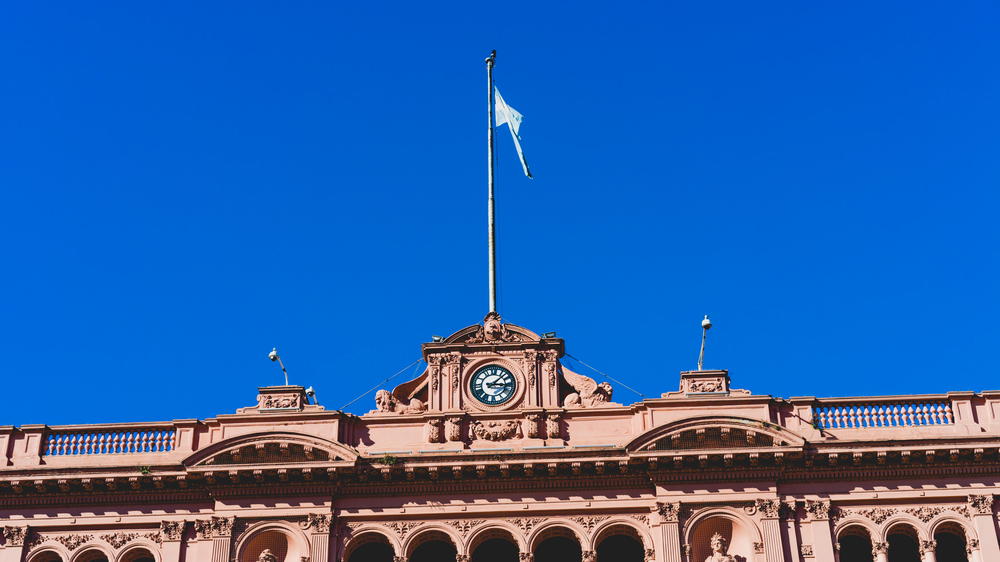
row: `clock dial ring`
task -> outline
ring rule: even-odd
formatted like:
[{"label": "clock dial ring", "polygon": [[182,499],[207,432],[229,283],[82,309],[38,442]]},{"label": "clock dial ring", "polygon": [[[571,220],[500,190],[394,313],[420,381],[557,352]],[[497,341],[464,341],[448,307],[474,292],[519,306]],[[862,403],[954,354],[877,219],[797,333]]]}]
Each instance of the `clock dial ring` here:
[{"label": "clock dial ring", "polygon": [[492,362],[475,370],[469,380],[469,390],[472,397],[482,405],[487,406],[500,406],[509,402],[517,395],[518,387],[518,378],[508,369]]}]

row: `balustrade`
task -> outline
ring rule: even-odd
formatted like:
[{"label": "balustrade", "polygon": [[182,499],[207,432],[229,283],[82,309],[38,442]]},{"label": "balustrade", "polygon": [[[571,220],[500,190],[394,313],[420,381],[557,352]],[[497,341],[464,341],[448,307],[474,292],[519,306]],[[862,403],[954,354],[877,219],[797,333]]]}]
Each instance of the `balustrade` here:
[{"label": "balustrade", "polygon": [[813,420],[817,427],[824,429],[881,428],[949,425],[954,423],[953,413],[950,403],[947,399],[933,400],[879,400],[855,401],[839,399],[835,400],[820,400],[818,405],[813,407]]},{"label": "balustrade", "polygon": [[47,433],[42,455],[51,456],[76,455],[103,455],[169,452],[176,447],[174,428],[149,427],[101,430],[52,430]]}]

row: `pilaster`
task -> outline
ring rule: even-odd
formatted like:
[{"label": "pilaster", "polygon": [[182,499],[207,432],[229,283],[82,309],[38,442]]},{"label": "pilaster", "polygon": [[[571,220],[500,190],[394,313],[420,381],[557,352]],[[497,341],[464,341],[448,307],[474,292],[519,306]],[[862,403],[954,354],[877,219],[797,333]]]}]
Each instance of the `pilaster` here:
[{"label": "pilaster", "polygon": [[304,526],[305,530],[310,533],[310,562],[328,562],[330,559],[330,532],[332,521],[332,516],[325,514],[309,514]]},{"label": "pilaster", "polygon": [[808,500],[805,505],[805,509],[809,522],[812,538],[812,549],[815,562],[837,562],[830,521],[831,502],[827,500]]},{"label": "pilaster", "polygon": [[24,554],[24,544],[28,534],[28,527],[24,526],[4,526],[0,528],[3,538],[3,545],[0,549],[0,562],[20,562]]},{"label": "pilaster", "polygon": [[780,520],[781,504],[779,500],[775,499],[757,499],[755,505],[762,518],[762,525],[765,559],[768,562],[784,562],[784,548],[782,537]]},{"label": "pilaster", "polygon": [[660,532],[659,537],[661,542],[656,557],[657,562],[682,562],[679,522],[680,502],[657,502],[657,509],[660,525]]},{"label": "pilaster", "polygon": [[1000,544],[997,537],[996,526],[994,522],[995,515],[993,510],[994,498],[992,494],[986,495],[968,495],[968,507],[974,528],[979,538],[980,557],[984,560],[1000,560]]},{"label": "pilaster", "polygon": [[182,542],[186,521],[175,521],[162,521],[160,527],[160,531],[161,549],[160,547],[161,562],[180,562]]}]

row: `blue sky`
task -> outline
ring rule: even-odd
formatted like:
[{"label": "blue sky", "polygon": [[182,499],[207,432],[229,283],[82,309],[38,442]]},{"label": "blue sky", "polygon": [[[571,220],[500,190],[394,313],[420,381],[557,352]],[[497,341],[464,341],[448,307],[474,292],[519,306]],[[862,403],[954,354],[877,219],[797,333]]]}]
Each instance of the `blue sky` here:
[{"label": "blue sky", "polygon": [[[507,101],[525,115],[522,137],[536,180],[522,177],[508,134],[500,130],[498,185],[500,311],[508,321],[565,337],[569,352],[651,397],[677,388],[678,371],[695,367],[703,313],[714,317],[705,367],[729,369],[735,385],[761,394],[834,396],[992,389],[997,384],[1000,138],[1000,8],[988,1],[944,4],[924,2],[396,3],[30,3],[5,6],[0,22],[0,192],[3,196],[0,342],[5,393],[0,424],[60,424],[212,417],[255,402],[256,386],[282,381],[266,353],[278,345],[295,383],[314,385],[326,407],[337,408],[418,357],[420,343],[479,321],[487,309],[485,213],[485,54],[498,49],[497,81]],[[618,387],[615,398],[628,403],[637,397]],[[370,410],[368,397],[349,410]]]}]

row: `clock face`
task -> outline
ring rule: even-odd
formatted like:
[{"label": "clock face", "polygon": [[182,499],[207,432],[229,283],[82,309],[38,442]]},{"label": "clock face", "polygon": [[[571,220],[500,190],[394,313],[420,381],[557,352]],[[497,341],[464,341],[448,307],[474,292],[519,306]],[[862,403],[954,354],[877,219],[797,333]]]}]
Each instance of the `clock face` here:
[{"label": "clock face", "polygon": [[470,382],[472,395],[483,404],[490,405],[497,405],[505,403],[513,397],[516,390],[516,379],[510,371],[498,365],[487,365],[477,370],[472,377]]}]

